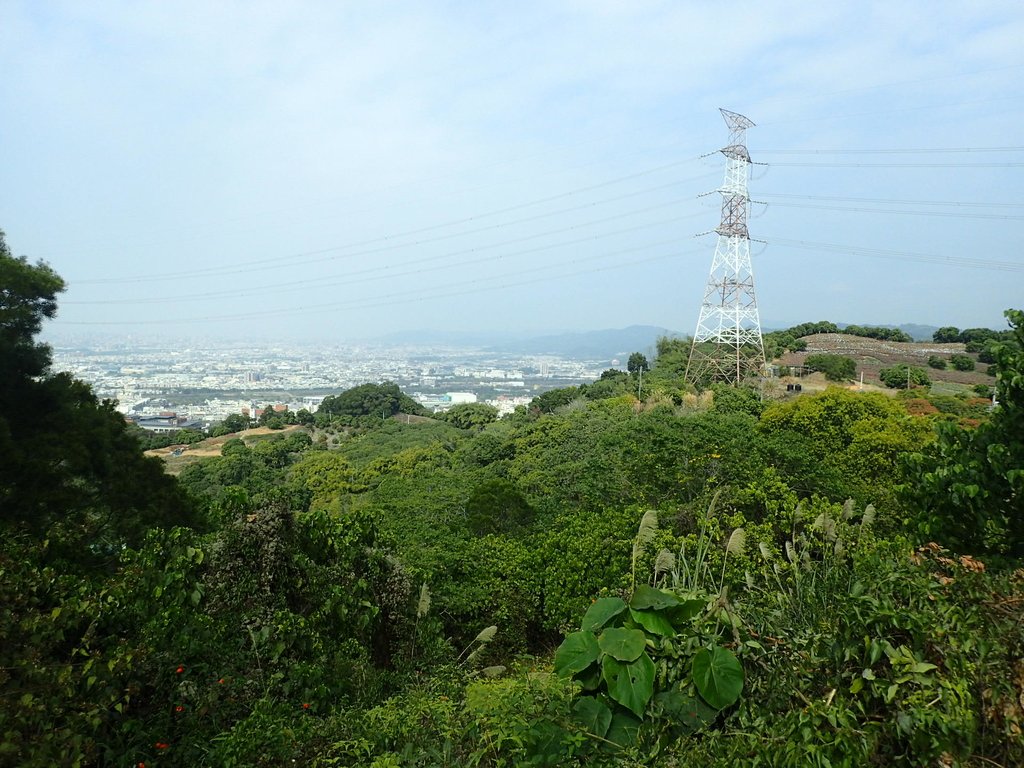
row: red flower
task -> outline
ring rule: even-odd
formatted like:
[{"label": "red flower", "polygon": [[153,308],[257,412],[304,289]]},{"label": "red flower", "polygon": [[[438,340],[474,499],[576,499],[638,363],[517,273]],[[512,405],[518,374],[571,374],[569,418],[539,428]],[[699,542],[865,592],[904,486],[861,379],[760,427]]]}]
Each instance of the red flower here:
[{"label": "red flower", "polygon": [[179,705],[175,706],[175,712],[179,713],[183,712],[185,708],[184,707],[183,705]]},{"label": "red flower", "polygon": [[170,744],[163,742],[155,742],[155,747],[162,750],[168,748]]},{"label": "red flower", "polygon": [[176,669],[176,673],[179,674],[183,673],[184,671],[184,667],[179,665]]},{"label": "red flower", "polygon": [[303,706],[302,704],[303,709],[307,709],[307,711],[310,707],[310,704],[308,703],[303,703]]},{"label": "red flower", "polygon": [[137,768],[146,768],[146,766],[144,762],[140,762],[137,764]]},{"label": "red flower", "polygon": [[224,684],[225,680],[223,677],[217,681],[219,685],[220,684]]}]

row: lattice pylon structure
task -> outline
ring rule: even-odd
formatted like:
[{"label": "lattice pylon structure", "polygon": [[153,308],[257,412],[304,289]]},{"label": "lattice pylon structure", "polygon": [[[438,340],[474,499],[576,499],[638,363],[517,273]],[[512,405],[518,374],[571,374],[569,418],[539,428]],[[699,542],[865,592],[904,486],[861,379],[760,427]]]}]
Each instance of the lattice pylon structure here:
[{"label": "lattice pylon structure", "polygon": [[749,378],[765,375],[766,361],[755,293],[747,220],[750,200],[748,190],[751,160],[745,142],[745,131],[755,124],[742,115],[722,109],[722,114],[729,129],[729,142],[721,151],[726,159],[725,182],[719,190],[722,197],[721,214],[716,247],[692,344],[685,376],[690,383],[700,385],[716,381],[736,385]]}]

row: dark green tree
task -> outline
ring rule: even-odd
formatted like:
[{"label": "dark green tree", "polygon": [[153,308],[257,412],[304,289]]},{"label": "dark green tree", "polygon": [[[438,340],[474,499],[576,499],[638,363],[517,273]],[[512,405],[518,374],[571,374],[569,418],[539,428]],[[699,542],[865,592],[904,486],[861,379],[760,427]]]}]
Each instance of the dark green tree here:
[{"label": "dark green tree", "polygon": [[13,257],[0,234],[0,406],[0,519],[39,533],[49,530],[53,550],[81,562],[114,555],[124,543],[138,543],[149,526],[181,524],[191,520],[190,510],[158,459],[146,459],[111,401],[100,402],[86,384],[66,374],[50,374],[50,348],[34,340],[45,319],[56,315],[56,295],[64,289],[63,281],[45,263],[29,264],[26,259]]},{"label": "dark green tree", "polygon": [[928,386],[931,382],[925,371],[921,368],[902,364],[879,370],[879,379],[888,387],[894,389],[906,389],[909,381],[910,387],[919,386]]},{"label": "dark green tree", "polygon": [[468,527],[477,535],[509,532],[527,525],[533,520],[534,512],[526,499],[510,481],[502,478],[496,478],[483,482],[474,489],[466,503],[466,514]]},{"label": "dark green tree", "polygon": [[571,402],[582,394],[578,387],[566,387],[547,391],[532,400],[530,404],[530,411],[535,415],[539,415],[543,413],[551,413],[557,408],[566,405]]},{"label": "dark green tree", "polygon": [[417,415],[424,414],[424,409],[401,391],[397,384],[390,382],[384,382],[380,384],[368,383],[351,388],[335,396],[328,396],[322,402],[316,414],[333,418],[340,417],[350,420],[365,417],[372,419],[383,420],[400,412]]},{"label": "dark green tree", "polygon": [[9,396],[14,388],[23,384],[26,378],[40,376],[48,371],[51,360],[49,346],[35,342],[34,337],[40,332],[43,320],[55,317],[57,309],[56,296],[66,288],[64,282],[44,261],[31,265],[25,257],[14,258],[6,244],[4,233],[0,229],[0,357],[4,362],[4,375],[0,382],[0,393]]},{"label": "dark green tree", "polygon": [[924,534],[944,544],[969,552],[1001,552],[1017,557],[1024,556],[1024,311],[1007,309],[1006,315],[1012,329],[1013,339],[992,344],[992,353],[995,358],[997,407],[989,419],[973,430],[964,429],[953,423],[939,422],[938,438],[931,449],[912,458],[916,478],[907,486],[908,495],[918,511],[920,525]]},{"label": "dark green tree", "polygon": [[250,420],[247,415],[240,414],[231,414],[225,418],[222,422],[214,427],[211,431],[212,436],[219,436],[238,432],[249,428],[251,424]]},{"label": "dark green tree", "polygon": [[929,367],[939,370],[945,370],[946,366],[946,360],[940,356],[936,355],[930,355],[928,359],[928,363]]},{"label": "dark green tree", "polygon": [[498,419],[498,410],[492,406],[479,402],[477,403],[461,403],[454,406],[443,414],[443,420],[461,429],[470,429],[479,430]]},{"label": "dark green tree", "polygon": [[828,354],[812,354],[807,357],[804,365],[812,370],[823,372],[829,381],[845,381],[854,377],[856,370],[856,365],[853,359],[845,356]]},{"label": "dark green tree", "polygon": [[937,343],[954,343],[960,341],[960,331],[957,327],[949,326],[939,328],[933,334],[933,341]]},{"label": "dark green tree", "polygon": [[742,386],[734,387],[719,383],[710,386],[714,394],[713,401],[713,410],[718,413],[734,413],[745,414],[756,417],[760,416],[765,407],[759,391],[749,386]]},{"label": "dark green tree", "polygon": [[646,356],[639,352],[634,352],[629,357],[627,363],[627,371],[631,374],[635,374],[641,371],[645,372],[651,370]]},{"label": "dark green tree", "polygon": [[950,362],[955,370],[965,372],[975,370],[975,361],[969,355],[957,353],[950,356]]}]

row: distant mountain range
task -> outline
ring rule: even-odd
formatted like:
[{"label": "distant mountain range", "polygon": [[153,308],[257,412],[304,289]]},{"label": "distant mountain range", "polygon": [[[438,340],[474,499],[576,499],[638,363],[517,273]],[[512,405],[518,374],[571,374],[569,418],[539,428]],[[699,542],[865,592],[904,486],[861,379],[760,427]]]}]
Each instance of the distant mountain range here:
[{"label": "distant mountain range", "polygon": [[[507,354],[547,355],[581,359],[602,360],[625,359],[630,353],[639,351],[653,358],[657,339],[664,336],[683,337],[691,334],[655,326],[635,325],[627,328],[555,333],[540,335],[495,332],[421,331],[398,332],[375,338],[372,342],[394,345],[477,347],[491,352]],[[880,327],[899,328],[917,340],[930,340],[937,326],[914,324],[884,325]],[[779,330],[791,326],[778,324],[772,326],[764,325],[764,331]],[[849,323],[836,323],[841,329]]]},{"label": "distant mountain range", "polygon": [[540,335],[501,333],[415,331],[394,333],[375,338],[372,342],[395,345],[438,345],[475,347],[502,354],[547,355],[563,357],[608,361],[626,356],[637,350],[652,357],[658,337],[684,335],[661,327],[638,325],[625,328],[577,332],[563,332]]},{"label": "distant mountain range", "polygon": [[642,352],[653,358],[657,338],[664,336],[678,336],[682,334],[661,327],[637,325],[621,329],[611,329],[582,332],[571,332],[541,336],[493,345],[488,348],[496,352],[547,355],[598,360],[626,359],[631,352]]}]

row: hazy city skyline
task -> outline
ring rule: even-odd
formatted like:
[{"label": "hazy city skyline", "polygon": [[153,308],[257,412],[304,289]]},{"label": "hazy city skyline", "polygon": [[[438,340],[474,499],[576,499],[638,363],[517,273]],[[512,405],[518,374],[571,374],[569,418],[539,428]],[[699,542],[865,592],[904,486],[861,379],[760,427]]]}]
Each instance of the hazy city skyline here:
[{"label": "hazy city skyline", "polygon": [[539,332],[654,325],[689,333],[695,324],[714,243],[719,197],[726,132],[718,107],[742,112],[757,124],[746,136],[754,167],[751,230],[761,320],[776,326],[808,320],[1003,327],[1002,309],[1021,305],[1024,285],[1022,166],[1024,147],[1015,145],[1024,108],[1024,8],[1012,2],[804,3],[616,3],[174,4],[7,2],[0,9],[0,104],[5,176],[0,195],[0,226],[13,253],[49,262],[69,283],[50,331],[265,338],[366,338],[409,329]]}]

